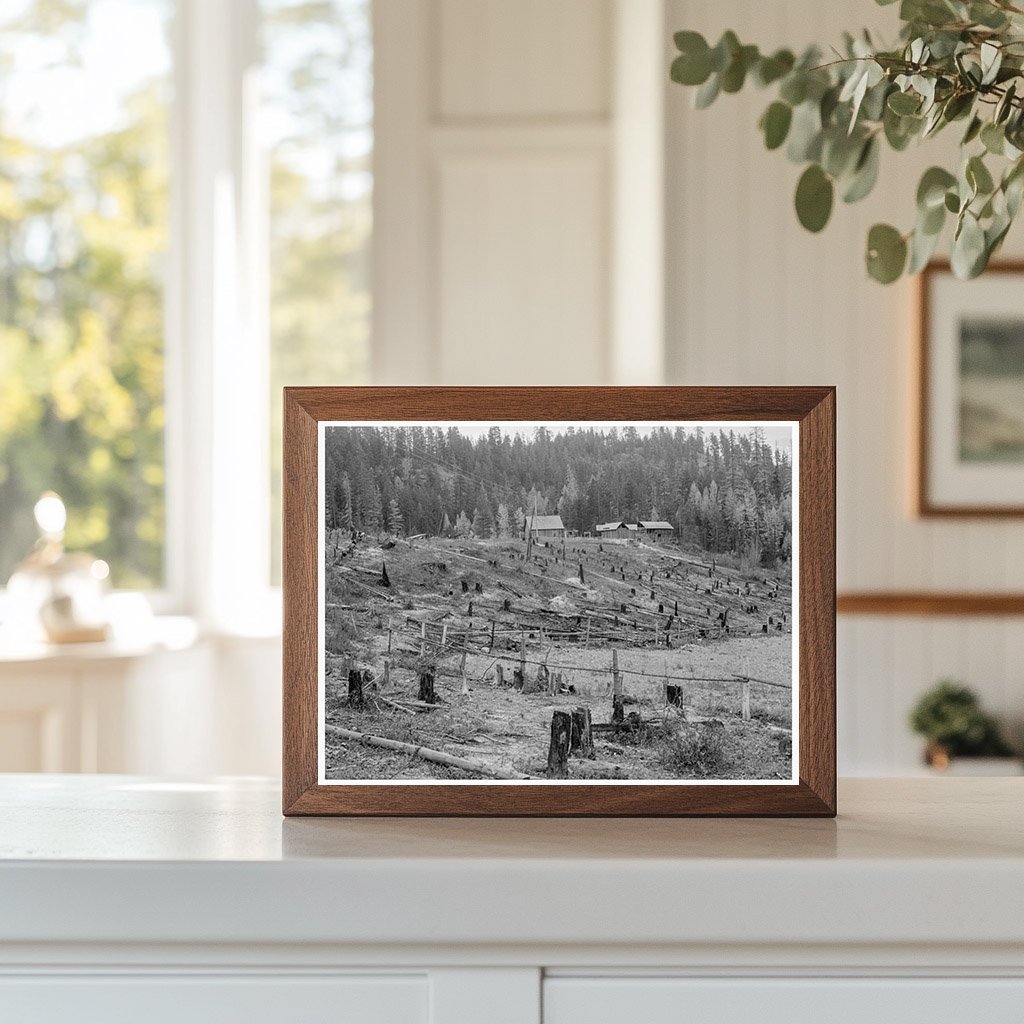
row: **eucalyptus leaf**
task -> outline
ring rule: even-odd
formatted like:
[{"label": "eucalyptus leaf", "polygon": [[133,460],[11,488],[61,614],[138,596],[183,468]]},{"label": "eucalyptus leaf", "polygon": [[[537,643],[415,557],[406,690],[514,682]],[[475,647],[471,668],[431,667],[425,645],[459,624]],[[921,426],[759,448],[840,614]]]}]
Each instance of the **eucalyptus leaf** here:
[{"label": "eucalyptus leaf", "polygon": [[1006,141],[1004,129],[998,124],[988,122],[982,128],[980,134],[980,140],[988,152],[994,155],[1003,155]]},{"label": "eucalyptus leaf", "polygon": [[869,231],[867,241],[866,265],[869,275],[875,280],[883,284],[888,284],[898,279],[902,274],[907,261],[907,242],[897,229],[888,224],[875,224]]},{"label": "eucalyptus leaf", "polygon": [[994,183],[991,175],[980,156],[973,156],[968,161],[966,171],[967,179],[974,189],[976,194],[986,195],[992,192],[994,188]]},{"label": "eucalyptus leaf", "polygon": [[888,96],[888,106],[893,113],[901,116],[914,114],[920,109],[920,99],[915,95],[905,92],[895,91]]},{"label": "eucalyptus leaf", "polygon": [[694,101],[695,109],[705,109],[711,105],[720,93],[720,76],[714,72],[705,83],[699,87],[695,94]]},{"label": "eucalyptus leaf", "polygon": [[914,232],[911,238],[909,261],[907,268],[908,273],[915,274],[922,270],[930,261],[936,249],[941,236],[941,232],[927,233],[919,227]]},{"label": "eucalyptus leaf", "polygon": [[806,101],[794,110],[788,138],[787,155],[792,162],[802,162],[819,159],[822,147],[822,126],[818,104],[812,101]]},{"label": "eucalyptus leaf", "polygon": [[834,195],[833,183],[818,164],[812,164],[805,169],[798,182],[795,197],[795,205],[798,218],[804,228],[812,232],[817,232],[823,229],[830,218]]},{"label": "eucalyptus leaf", "polygon": [[946,193],[949,188],[956,184],[957,180],[955,176],[943,168],[936,166],[932,166],[925,171],[920,180],[917,191],[916,199],[919,210],[926,212],[934,207],[943,205]]},{"label": "eucalyptus leaf", "polygon": [[782,48],[769,56],[762,57],[753,69],[753,78],[760,86],[765,87],[786,76],[791,71],[795,64],[795,58],[792,52]]},{"label": "eucalyptus leaf", "polygon": [[976,138],[980,133],[983,123],[976,115],[970,122],[961,142],[961,146],[966,146]]},{"label": "eucalyptus leaf", "polygon": [[864,143],[860,157],[849,180],[844,185],[841,196],[845,203],[855,203],[866,197],[874,187],[877,181],[879,169],[879,152],[880,148],[877,137],[871,137]]},{"label": "eucalyptus leaf", "polygon": [[971,21],[990,29],[999,30],[1005,28],[1008,22],[1006,15],[991,4],[986,2],[975,2],[970,4],[968,15]]},{"label": "eucalyptus leaf", "polygon": [[788,75],[783,81],[780,87],[779,97],[792,106],[795,107],[804,102],[807,97],[807,77],[805,72],[797,71]]},{"label": "eucalyptus leaf", "polygon": [[985,233],[977,219],[968,210],[963,215],[952,245],[951,266],[955,275],[961,279],[968,279],[976,276],[983,268],[986,255],[986,244]]},{"label": "eucalyptus leaf", "polygon": [[711,70],[720,74],[730,66],[735,56],[741,49],[741,45],[737,36],[732,30],[728,30],[723,33],[711,54]]},{"label": "eucalyptus leaf", "polygon": [[760,125],[764,133],[766,149],[773,150],[779,148],[784,142],[789,131],[793,112],[790,106],[780,101],[774,101],[766,110],[762,116]]}]

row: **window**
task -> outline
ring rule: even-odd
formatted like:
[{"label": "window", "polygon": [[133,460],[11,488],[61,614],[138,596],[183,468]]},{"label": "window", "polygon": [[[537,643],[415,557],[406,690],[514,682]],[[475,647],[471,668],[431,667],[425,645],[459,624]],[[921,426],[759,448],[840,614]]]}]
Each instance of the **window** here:
[{"label": "window", "polygon": [[372,183],[372,41],[370,0],[263,0],[262,128],[269,161],[269,364],[271,449],[271,564],[276,580],[280,557],[281,388],[286,385],[364,383],[367,377],[370,322],[370,254]]},{"label": "window", "polygon": [[56,489],[68,504],[68,546],[89,549],[110,563],[113,582],[120,587],[155,588],[164,580],[164,352],[162,268],[168,243],[168,121],[171,79],[170,4],[167,0],[82,0],[74,5],[34,0],[7,0],[0,15],[0,586],[36,538],[31,509],[43,490]]},{"label": "window", "polygon": [[232,628],[256,619],[254,594],[270,608],[280,549],[280,391],[284,384],[365,382],[369,350],[373,48],[369,0],[9,0],[0,7],[0,587],[35,539],[31,510],[41,491],[56,489],[68,505],[67,545],[106,559],[115,587],[170,591],[170,605]]}]

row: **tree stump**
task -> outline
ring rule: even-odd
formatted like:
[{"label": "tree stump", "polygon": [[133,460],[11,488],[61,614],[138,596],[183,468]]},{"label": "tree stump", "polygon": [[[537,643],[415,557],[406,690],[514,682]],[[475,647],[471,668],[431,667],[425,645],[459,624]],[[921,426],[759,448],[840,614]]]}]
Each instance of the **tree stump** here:
[{"label": "tree stump", "polygon": [[358,669],[350,669],[348,675],[348,703],[350,707],[364,708],[365,704],[363,689],[364,678],[369,675]]},{"label": "tree stump", "polygon": [[683,703],[683,687],[676,685],[666,685],[666,700],[668,704],[678,707],[681,707]]},{"label": "tree stump", "polygon": [[438,703],[435,691],[435,677],[434,670],[422,670],[419,677],[419,685],[418,700],[426,703],[433,704]]},{"label": "tree stump", "polygon": [[570,746],[572,730],[572,717],[569,712],[561,711],[554,711],[552,717],[547,769],[547,778],[566,778],[568,774],[567,763]]},{"label": "tree stump", "polygon": [[496,681],[498,686],[502,688],[505,684],[504,673],[504,666],[500,663],[496,665]]},{"label": "tree stump", "polygon": [[504,612],[511,612],[511,600],[507,598],[504,599],[502,607]]},{"label": "tree stump", "polygon": [[580,706],[571,712],[571,722],[570,753],[580,757],[592,759],[595,755],[593,739],[591,713],[589,708]]},{"label": "tree stump", "polygon": [[613,724],[620,725],[624,722],[625,715],[624,708],[624,699],[622,694],[613,694],[612,711],[612,716],[611,720]]},{"label": "tree stump", "polygon": [[524,678],[522,670],[518,669],[513,669],[513,681],[512,685],[514,689],[522,691],[524,684]]},{"label": "tree stump", "polygon": [[391,586],[385,563],[382,559],[382,571],[379,583],[382,587],[388,588]]}]

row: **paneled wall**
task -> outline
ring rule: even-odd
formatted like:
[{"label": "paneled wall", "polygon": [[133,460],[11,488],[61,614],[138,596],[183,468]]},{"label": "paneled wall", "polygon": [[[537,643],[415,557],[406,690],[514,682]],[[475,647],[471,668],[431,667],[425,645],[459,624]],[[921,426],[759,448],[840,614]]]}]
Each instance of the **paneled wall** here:
[{"label": "paneled wall", "polygon": [[[917,179],[924,168],[949,151],[950,140],[940,138],[904,154],[884,153],[879,191],[857,206],[838,206],[822,235],[810,236],[796,223],[791,196],[800,170],[779,152],[765,152],[755,123],[770,99],[759,90],[719,98],[709,110],[693,111],[689,91],[669,85],[666,98],[667,374],[670,383],[836,384],[839,398],[839,584],[841,590],[1024,590],[1024,521],[920,521],[909,513],[913,285],[907,281],[885,289],[866,278],[861,260],[869,225],[883,219],[910,228]],[[839,625],[840,760],[843,773],[899,773],[914,768],[920,745],[906,727],[907,712],[921,691],[942,675],[964,679],[1019,727],[1024,714],[1024,619],[925,619],[841,617]],[[894,8],[879,9],[866,0],[777,0],[772,5],[746,0],[668,0],[668,29],[694,28],[716,39],[724,28],[733,28],[743,40],[769,47],[838,40],[842,28],[877,27],[876,38],[893,38]],[[1023,247],[1020,230],[1008,240],[1007,253],[1020,254]]]},{"label": "paneled wall", "polygon": [[[612,101],[612,8],[609,0],[439,0],[383,1],[377,14],[378,60],[393,61],[402,49],[423,73],[405,87],[416,91],[416,106],[378,62],[378,132],[415,137],[398,156],[391,147],[377,155],[384,174],[396,158],[418,170],[416,217],[422,232],[421,261],[409,261],[424,296],[418,322],[394,331],[390,309],[377,310],[377,379],[448,383],[595,383],[604,380],[609,353],[611,234],[610,153]],[[377,205],[378,295],[391,293],[392,253],[409,245],[408,217],[391,218],[393,207],[385,200]],[[431,353],[416,365],[408,360],[409,347]]]},{"label": "paneled wall", "polygon": [[[377,0],[375,378],[386,383],[532,383],[836,384],[839,389],[839,577],[842,590],[1024,590],[1024,522],[922,522],[909,515],[912,285],[883,288],[867,280],[861,259],[866,231],[878,219],[908,225],[918,176],[951,142],[941,138],[908,153],[883,155],[882,184],[874,196],[854,207],[839,205],[826,232],[811,237],[794,220],[791,197],[799,171],[780,153],[765,153],[755,123],[768,98],[757,90],[720,98],[709,111],[693,111],[689,92],[667,82],[671,29],[693,27],[715,38],[727,27],[766,46],[836,40],[844,27],[874,26],[882,39],[892,35],[894,12],[865,0],[479,0]],[[990,705],[1024,729],[1024,619],[840,618],[840,767],[845,774],[896,774],[916,770],[919,744],[906,727],[907,712],[921,691],[944,674],[970,681]],[[1006,249],[1024,252],[1019,231]]]}]

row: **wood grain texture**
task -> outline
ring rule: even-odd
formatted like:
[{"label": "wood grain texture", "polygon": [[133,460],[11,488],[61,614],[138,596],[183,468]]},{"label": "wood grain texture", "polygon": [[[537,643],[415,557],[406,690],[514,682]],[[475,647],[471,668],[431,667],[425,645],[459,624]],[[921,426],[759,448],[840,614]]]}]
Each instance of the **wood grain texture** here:
[{"label": "wood grain texture", "polygon": [[[284,813],[290,815],[542,816],[834,816],[836,812],[835,633],[835,391],[827,387],[643,388],[534,388],[285,388],[284,457]],[[543,784],[319,785],[317,719],[317,423],[322,420],[549,420],[577,421],[796,420],[800,425],[800,500],[799,785]]]},{"label": "wood grain texture", "polygon": [[[915,374],[916,380],[916,434],[912,448],[916,455],[914,505],[917,515],[923,518],[966,518],[999,519],[1024,516],[1024,506],[1006,506],[974,505],[967,502],[955,505],[939,504],[931,499],[929,485],[929,465],[927,444],[930,433],[930,399],[928,387],[930,368],[930,339],[932,324],[931,287],[936,274],[952,272],[948,261],[936,260],[929,264],[919,276],[917,282],[917,326]],[[1004,260],[988,264],[985,275],[1024,275],[1024,260]]]},{"label": "wood grain texture", "polygon": [[853,592],[837,595],[837,612],[844,615],[950,616],[1011,616],[1024,615],[1024,593],[953,593],[931,592]]}]

